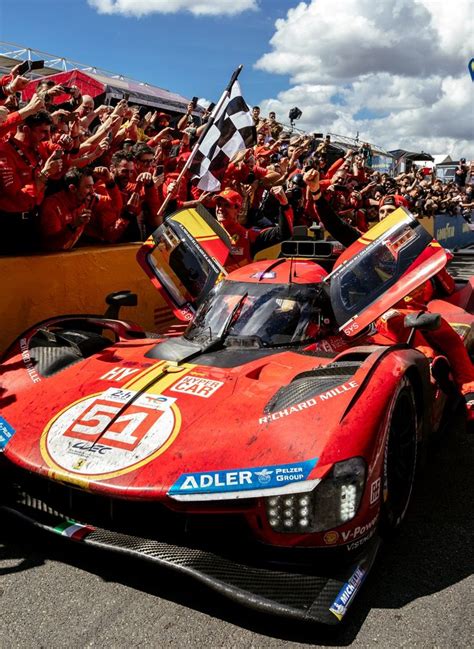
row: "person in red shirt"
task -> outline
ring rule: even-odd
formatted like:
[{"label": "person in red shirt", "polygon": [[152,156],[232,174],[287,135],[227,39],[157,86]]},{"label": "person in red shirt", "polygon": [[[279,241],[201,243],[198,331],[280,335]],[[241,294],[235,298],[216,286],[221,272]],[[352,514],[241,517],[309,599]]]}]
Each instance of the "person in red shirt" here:
[{"label": "person in red shirt", "polygon": [[28,84],[30,80],[26,77],[19,75],[19,69],[22,64],[20,63],[11,70],[10,74],[6,75],[0,77],[0,104],[4,103],[9,99],[13,97],[17,92],[21,92]]},{"label": "person in red shirt", "polygon": [[65,188],[45,199],[40,210],[40,233],[42,250],[54,251],[69,250],[77,243],[91,217],[91,211],[90,207],[94,184],[91,172],[85,169],[71,168],[64,177]]},{"label": "person in red shirt", "polygon": [[17,130],[16,134],[0,144],[0,254],[15,254],[33,250],[36,243],[35,219],[38,206],[42,202],[46,185],[49,175],[55,175],[61,171],[62,163],[62,156],[55,153],[60,147],[49,142],[50,137],[51,117],[47,112],[42,110],[26,118],[25,123]]},{"label": "person in red shirt", "polygon": [[129,183],[127,188],[129,192],[135,191],[139,191],[146,235],[154,231],[160,223],[157,213],[162,203],[162,201],[155,185],[155,179],[153,174],[155,159],[155,152],[145,143],[139,142],[132,148],[137,176],[134,183]]},{"label": "person in red shirt", "polygon": [[243,204],[243,198],[237,191],[226,189],[218,194],[215,199],[216,203],[216,215],[218,220],[230,236],[232,244],[231,253],[225,268],[229,271],[252,262],[256,253],[266,248],[292,237],[293,212],[282,187],[273,187],[272,192],[280,204],[279,225],[260,230],[244,228],[238,221],[238,216]]},{"label": "person in red shirt", "polygon": [[122,195],[111,172],[105,167],[96,167],[93,171],[93,176],[95,181],[93,193],[90,206],[91,212],[91,219],[87,224],[84,233],[86,237],[95,241],[99,241],[107,243],[115,243],[120,241],[123,237],[129,225],[129,221],[121,216],[123,205]]},{"label": "person in red shirt", "polygon": [[44,109],[44,104],[39,97],[38,98],[35,94],[27,105],[17,111],[9,113],[7,108],[0,106],[0,140],[12,132],[28,117]]}]

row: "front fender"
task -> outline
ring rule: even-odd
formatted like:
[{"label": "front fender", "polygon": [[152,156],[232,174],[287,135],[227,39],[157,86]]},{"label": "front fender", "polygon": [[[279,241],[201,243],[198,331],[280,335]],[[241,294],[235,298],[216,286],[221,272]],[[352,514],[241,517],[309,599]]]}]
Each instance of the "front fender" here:
[{"label": "front fender", "polygon": [[28,349],[30,340],[41,330],[77,329],[97,333],[111,332],[115,337],[115,341],[136,339],[145,337],[145,331],[137,324],[130,321],[113,319],[98,315],[82,314],[70,314],[49,318],[40,322],[21,333],[6,350],[0,359],[0,363],[23,352],[26,349]]}]

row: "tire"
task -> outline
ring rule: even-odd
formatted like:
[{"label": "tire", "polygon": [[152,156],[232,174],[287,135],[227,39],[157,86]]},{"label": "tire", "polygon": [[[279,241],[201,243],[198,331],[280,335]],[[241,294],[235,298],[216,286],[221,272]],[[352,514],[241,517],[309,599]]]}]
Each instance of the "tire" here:
[{"label": "tire", "polygon": [[415,480],[418,455],[418,430],[419,420],[413,387],[410,381],[405,377],[399,384],[390,406],[387,437],[385,449],[382,481],[381,532],[383,536],[389,537],[397,532],[404,519],[409,506]]}]

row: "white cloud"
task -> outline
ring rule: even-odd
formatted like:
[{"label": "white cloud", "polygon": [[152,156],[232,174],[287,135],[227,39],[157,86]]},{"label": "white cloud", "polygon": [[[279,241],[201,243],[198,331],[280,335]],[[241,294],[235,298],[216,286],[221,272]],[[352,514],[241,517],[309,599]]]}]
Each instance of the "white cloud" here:
[{"label": "white cloud", "polygon": [[440,0],[393,0],[389,2],[375,2],[371,0],[314,0],[301,3],[288,11],[286,18],[277,20],[270,50],[254,66],[267,72],[290,75],[291,87],[276,98],[263,100],[260,104],[263,110],[274,109],[284,122],[290,107],[297,105],[304,113],[298,125],[309,130],[330,132],[353,136],[359,131],[361,136],[389,149],[402,147],[474,158],[473,120],[474,88],[467,70],[474,29],[474,11],[470,0],[459,0],[449,6]]},{"label": "white cloud", "polygon": [[88,0],[89,5],[97,10],[100,14],[121,14],[125,16],[130,16],[139,17],[154,13],[168,14],[183,11],[189,12],[197,16],[210,15],[233,15],[238,14],[247,10],[254,10],[258,8],[257,0]]}]

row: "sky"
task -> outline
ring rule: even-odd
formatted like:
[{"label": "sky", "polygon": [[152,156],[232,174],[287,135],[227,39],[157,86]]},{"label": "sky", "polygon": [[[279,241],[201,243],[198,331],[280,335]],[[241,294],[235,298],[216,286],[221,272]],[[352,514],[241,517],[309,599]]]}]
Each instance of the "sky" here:
[{"label": "sky", "polygon": [[468,62],[474,55],[474,3],[470,0],[361,0],[206,0],[20,0],[0,0],[0,40],[41,50],[157,85],[188,97],[196,95],[211,101],[217,100],[236,66],[245,65],[240,80],[245,100],[251,105],[259,104],[264,114],[273,109],[282,122],[287,122],[289,110],[296,105],[304,112],[297,126],[305,130],[358,137],[388,149],[402,148],[474,159],[474,85],[468,72]]}]

